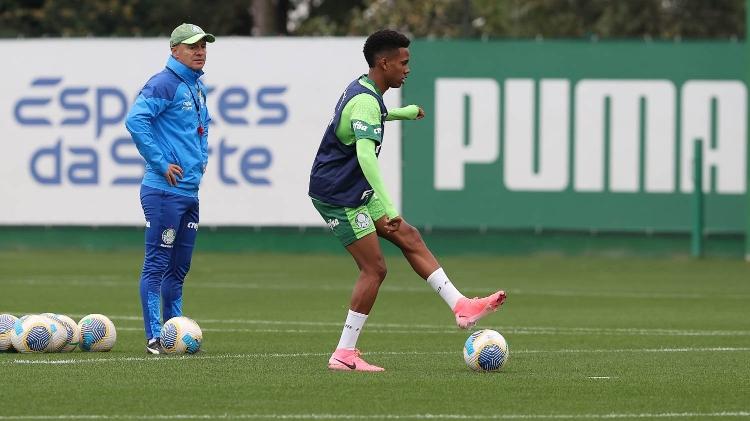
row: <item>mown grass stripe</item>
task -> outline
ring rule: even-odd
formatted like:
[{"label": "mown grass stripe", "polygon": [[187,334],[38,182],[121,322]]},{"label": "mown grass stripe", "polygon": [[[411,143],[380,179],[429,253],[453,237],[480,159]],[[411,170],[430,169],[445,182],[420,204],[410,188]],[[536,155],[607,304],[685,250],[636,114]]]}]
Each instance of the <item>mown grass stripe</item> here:
[{"label": "mown grass stripe", "polygon": [[[255,353],[233,354],[207,354],[168,356],[118,357],[67,359],[38,359],[38,355],[34,355],[35,359],[28,358],[18,358],[6,361],[0,361],[0,364],[30,364],[55,365],[124,362],[152,362],[156,361],[163,362],[191,360],[240,359],[321,357],[330,355],[330,353],[320,353],[311,352],[307,353]],[[661,348],[639,349],[569,349],[547,350],[513,350],[513,354],[584,354],[589,353],[594,354],[617,353],[665,353],[714,352],[750,352],[750,347],[697,347],[695,348]],[[416,351],[374,351],[366,354],[371,355],[393,355],[397,356],[420,355],[444,355],[455,354],[455,351],[434,351],[430,352]]]},{"label": "mown grass stripe", "polygon": [[69,415],[36,415],[0,416],[0,420],[52,420],[85,419],[89,420],[104,419],[121,419],[144,420],[158,419],[167,420],[218,419],[275,419],[324,420],[331,419],[344,420],[393,419],[397,420],[406,419],[427,419],[481,420],[486,419],[503,420],[566,419],[659,419],[682,418],[723,418],[750,417],[750,411],[724,411],[720,412],[672,412],[638,413],[575,414],[411,414],[266,414],[181,414],[161,415],[157,414],[141,415],[87,415],[83,414]]},{"label": "mown grass stripe", "polygon": [[[750,336],[750,330],[692,330],[649,328],[613,328],[579,327],[525,326],[502,326],[502,332],[510,334],[581,335],[589,334],[596,335],[683,336]],[[328,333],[341,332],[342,322],[264,320],[252,319],[197,319],[203,331],[234,333],[238,332],[259,333]],[[428,324],[368,323],[366,330],[369,333],[388,333],[411,334],[434,333],[439,334],[454,333],[460,330],[448,323],[442,325]],[[206,324],[261,325],[278,325],[334,327],[334,330],[284,329],[244,329],[207,327]],[[137,321],[142,322],[142,316],[108,315],[111,320]],[[126,330],[139,330],[135,328],[115,326],[119,329]],[[71,317],[80,318],[85,314],[67,314]],[[9,312],[15,315],[31,314],[28,312]]]},{"label": "mown grass stripe", "polygon": [[[670,292],[599,291],[539,289],[517,288],[505,289],[509,296],[517,295],[562,297],[621,298],[650,299],[695,299],[702,300],[706,298],[706,293]],[[341,280],[341,284],[286,284],[218,281],[212,282],[193,282],[186,284],[186,288],[211,289],[236,289],[282,291],[352,291],[351,280]],[[19,278],[3,280],[2,283],[22,285],[59,285],[89,287],[94,286],[100,288],[134,288],[131,280],[116,281],[108,277],[94,277],[89,279],[75,278],[71,279],[61,278],[41,279],[37,278]],[[379,290],[385,292],[410,293],[423,293],[434,294],[433,290],[426,284],[419,286],[400,286],[384,284]],[[750,294],[736,293],[719,293],[711,292],[711,299],[744,300],[750,298]],[[489,292],[485,289],[469,287],[461,289],[464,294],[485,294]]]}]

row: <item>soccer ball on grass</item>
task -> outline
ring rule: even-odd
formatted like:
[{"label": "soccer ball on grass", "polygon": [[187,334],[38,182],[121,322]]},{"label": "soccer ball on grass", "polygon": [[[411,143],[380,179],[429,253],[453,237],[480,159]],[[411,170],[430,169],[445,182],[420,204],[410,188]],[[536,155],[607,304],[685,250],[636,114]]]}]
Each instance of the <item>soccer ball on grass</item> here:
[{"label": "soccer ball on grass", "polygon": [[66,326],[60,319],[53,317],[53,313],[44,313],[39,315],[47,320],[52,334],[50,348],[45,352],[59,352],[68,345],[69,338]]},{"label": "soccer ball on grass", "polygon": [[28,315],[22,317],[15,321],[11,334],[11,342],[13,346],[18,352],[25,353],[30,353],[53,352],[58,346],[62,346],[65,337],[64,328],[46,317],[38,315]]},{"label": "soccer ball on grass", "polygon": [[472,333],[466,341],[463,350],[464,359],[468,367],[476,371],[493,372],[498,371],[503,368],[507,361],[509,356],[509,348],[507,342],[503,336],[495,330],[485,329]]},{"label": "soccer ball on grass", "polygon": [[162,347],[167,354],[184,353],[193,354],[199,351],[202,343],[202,332],[198,324],[193,320],[187,317],[180,316],[169,319],[162,328],[160,338]]},{"label": "soccer ball on grass", "polygon": [[115,327],[111,320],[105,316],[100,314],[91,314],[84,317],[79,321],[78,326],[80,333],[80,339],[79,346],[81,350],[85,351],[102,352],[106,352],[111,350],[115,344],[117,335]]},{"label": "soccer ball on grass", "polygon": [[18,320],[15,316],[8,314],[0,314],[0,352],[12,350],[11,337],[11,333],[13,329],[14,323]]},{"label": "soccer ball on grass", "polygon": [[65,315],[52,313],[44,313],[41,315],[56,321],[64,327],[66,334],[66,341],[63,347],[58,351],[63,352],[71,352],[78,346],[80,339],[80,331],[78,325],[69,317]]}]

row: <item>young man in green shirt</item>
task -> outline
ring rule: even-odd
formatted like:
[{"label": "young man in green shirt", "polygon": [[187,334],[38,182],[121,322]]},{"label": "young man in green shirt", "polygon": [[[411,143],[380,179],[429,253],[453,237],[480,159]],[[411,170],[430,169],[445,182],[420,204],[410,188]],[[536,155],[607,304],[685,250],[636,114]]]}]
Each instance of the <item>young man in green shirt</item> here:
[{"label": "young man in green shirt", "polygon": [[377,296],[379,287],[386,275],[386,266],[377,236],[383,237],[399,247],[415,272],[423,278],[445,301],[453,311],[459,328],[472,327],[483,316],[497,309],[505,299],[505,292],[501,290],[485,298],[466,298],[456,289],[426,245],[417,229],[405,222],[396,210],[384,185],[377,161],[384,136],[385,120],[412,120],[424,118],[424,111],[416,105],[390,110],[386,109],[382,96],[389,88],[400,88],[409,74],[409,39],[396,31],[382,30],[369,35],[364,46],[364,55],[370,71],[349,84],[336,106],[334,116],[326,130],[311,171],[309,193],[314,205],[338,239],[353,257],[360,270],[350,303],[350,308],[338,346],[329,360],[328,367],[334,370],[357,371],[381,371],[385,369],[365,362],[355,344]]}]

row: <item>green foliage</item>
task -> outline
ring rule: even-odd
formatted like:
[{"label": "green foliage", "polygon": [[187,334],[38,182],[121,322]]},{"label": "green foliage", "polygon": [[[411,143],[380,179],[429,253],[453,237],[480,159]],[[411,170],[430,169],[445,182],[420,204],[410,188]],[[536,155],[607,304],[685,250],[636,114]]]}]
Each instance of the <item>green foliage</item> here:
[{"label": "green foliage", "polygon": [[[365,6],[339,12],[349,15],[347,28],[338,32],[366,34],[382,27],[388,27],[409,33],[416,37],[455,37],[566,38],[592,37],[607,38],[727,38],[744,36],[744,0],[631,0],[625,1],[591,0],[425,0],[417,2],[386,0],[368,0]],[[307,28],[303,25],[298,33],[305,33]]]},{"label": "green foliage", "polygon": [[219,35],[250,35],[251,19],[248,2],[226,1],[217,2],[190,0],[79,0],[75,1],[57,0],[38,0],[34,1],[12,0],[1,0],[0,13],[0,36],[7,37],[60,37],[73,37],[90,36],[103,37],[116,36],[120,37],[141,36],[147,37],[158,36],[168,36],[175,27],[183,22],[195,23],[209,32]]},{"label": "green foliage", "polygon": [[165,36],[181,22],[195,23],[218,35],[273,34],[252,26],[257,25],[252,15],[252,10],[269,10],[279,21],[286,22],[291,34],[299,36],[322,35],[330,36],[365,35],[384,27],[397,29],[417,37],[438,38],[474,38],[478,37],[543,38],[704,38],[743,38],[745,29],[745,0],[418,0],[225,0],[219,1],[189,0],[0,0],[0,37],[81,36]]}]

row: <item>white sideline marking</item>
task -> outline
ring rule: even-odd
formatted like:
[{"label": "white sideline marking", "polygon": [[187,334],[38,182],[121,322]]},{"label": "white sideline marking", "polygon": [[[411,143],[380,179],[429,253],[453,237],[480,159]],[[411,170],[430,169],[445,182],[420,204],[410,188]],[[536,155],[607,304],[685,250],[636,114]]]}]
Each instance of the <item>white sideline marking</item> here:
[{"label": "white sideline marking", "polygon": [[[706,293],[641,292],[623,291],[600,291],[537,289],[529,289],[511,288],[505,290],[510,295],[523,295],[569,297],[633,298],[646,299],[706,299]],[[309,285],[266,283],[221,281],[209,282],[189,282],[189,288],[266,290],[299,291],[352,291],[352,280],[342,279],[340,284],[313,284]],[[73,279],[57,278],[51,279],[29,278],[11,279],[3,282],[28,285],[49,284],[75,286],[87,286],[130,288],[134,285],[132,281],[123,281],[111,280],[117,276],[100,276],[87,279],[77,277]],[[427,293],[434,294],[433,290],[427,285],[422,283],[417,279],[413,286],[403,286],[386,283],[380,287],[380,291],[391,292],[418,293]],[[733,294],[711,292],[711,299],[746,300],[750,298],[750,294],[737,293]],[[475,294],[485,294],[492,292],[485,288],[468,287],[461,290],[467,293]]]},{"label": "white sideline marking", "polygon": [[[582,335],[625,336],[629,335],[650,336],[750,336],[750,331],[744,330],[690,330],[646,328],[600,328],[578,327],[524,326],[502,326],[494,328],[508,334],[551,335]],[[197,319],[203,330],[208,332],[263,333],[340,333],[343,323],[337,322],[264,320],[252,319]],[[367,333],[406,334],[450,334],[462,331],[450,322],[443,324],[408,324],[386,323],[368,323]],[[287,329],[259,328],[238,329],[234,328],[216,328],[206,327],[205,324],[236,325],[270,325],[281,326],[290,325],[296,327]],[[111,320],[142,321],[142,316],[108,315]],[[306,326],[333,327],[333,330],[324,330],[300,329],[295,326]],[[129,327],[121,327],[116,325],[116,328],[124,331],[140,329]],[[14,311],[8,313],[18,315],[34,313]],[[85,314],[68,314],[69,317],[80,318]]]},{"label": "white sideline marking", "polygon": [[[128,357],[65,359],[52,360],[30,359],[36,357],[31,355],[29,359],[17,358],[6,361],[0,360],[0,364],[31,365],[62,365],[96,363],[125,362],[160,362],[196,360],[231,359],[285,358],[316,357],[330,356],[330,352],[322,353],[257,353],[235,354],[218,354],[214,355],[208,354],[170,356],[158,357],[151,356],[139,357]],[[713,348],[665,348],[643,349],[570,349],[548,350],[513,350],[513,354],[561,354],[570,353],[574,354],[637,353],[665,353],[688,352],[750,352],[750,348],[726,348],[717,347]],[[374,351],[366,354],[371,355],[395,355],[399,356],[410,355],[440,355],[455,354],[455,351],[436,351],[432,352],[412,351]]]},{"label": "white sideline marking", "polygon": [[[711,331],[701,332],[694,331],[672,332],[646,331],[628,330],[602,329],[595,331],[576,331],[565,329],[543,328],[517,328],[510,327],[502,329],[502,333],[520,335],[579,335],[583,334],[613,336],[619,335],[658,336],[749,336],[750,332]],[[322,333],[340,333],[341,329],[284,329],[262,328],[206,328],[201,329],[206,332],[233,333],[307,333],[311,334]],[[374,334],[446,334],[463,333],[456,328],[446,329],[431,329],[425,328],[409,330],[405,329],[379,329],[376,323],[368,327],[367,332]],[[116,328],[125,331],[140,331],[144,328],[118,327]]]},{"label": "white sideline marking", "polygon": [[608,376],[590,376],[587,378],[592,379],[611,379],[614,377]]},{"label": "white sideline marking", "polygon": [[688,352],[750,352],[750,347],[699,347],[697,348],[663,348],[629,349],[572,349],[550,350],[512,350],[513,353],[529,354],[552,353],[656,353],[665,352],[669,353]]},{"label": "white sideline marking", "polygon": [[[579,335],[583,334],[600,335],[675,336],[750,336],[750,331],[724,330],[694,330],[660,329],[620,328],[597,328],[573,327],[569,328],[532,326],[508,326],[501,328],[504,333],[512,334],[565,335]],[[224,320],[200,319],[199,324],[238,324],[261,325],[292,325],[336,327],[334,330],[279,329],[281,330],[267,329],[206,328],[203,330],[222,332],[247,332],[314,333],[339,332],[342,326],[340,322],[283,321],[271,320]],[[449,328],[445,325],[372,323],[368,327],[367,332],[416,334],[425,333],[453,333],[461,331],[453,325]],[[127,320],[143,320],[139,317],[128,317]],[[116,316],[112,316],[114,320],[122,319]]]},{"label": "white sideline marking", "polygon": [[504,420],[563,419],[620,419],[709,417],[713,418],[736,417],[750,417],[750,411],[723,412],[675,412],[653,413],[618,413],[596,414],[488,414],[484,415],[446,414],[372,414],[368,415],[350,414],[201,414],[145,415],[117,415],[113,414],[99,415],[34,415],[0,416],[0,420],[56,420],[79,419],[107,419],[111,418],[140,420],[161,419],[168,420],[177,419],[181,420],[200,419],[265,419],[324,420],[330,419],[347,420],[390,419],[439,419],[478,420],[487,419]]}]

